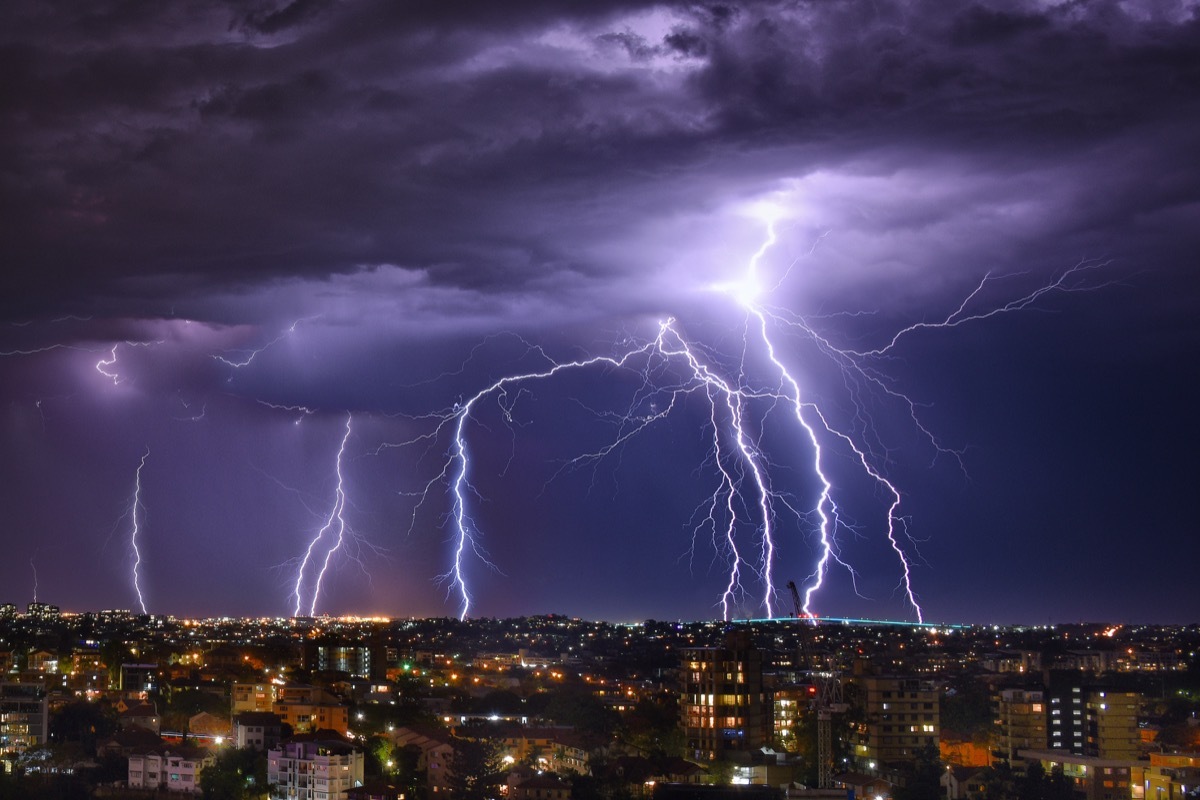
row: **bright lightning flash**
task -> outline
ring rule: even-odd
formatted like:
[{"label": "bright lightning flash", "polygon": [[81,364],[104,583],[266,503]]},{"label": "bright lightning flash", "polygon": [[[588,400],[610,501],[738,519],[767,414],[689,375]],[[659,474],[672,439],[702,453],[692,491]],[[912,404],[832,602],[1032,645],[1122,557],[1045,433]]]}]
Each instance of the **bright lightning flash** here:
[{"label": "bright lightning flash", "polygon": [[[513,406],[528,386],[566,372],[593,369],[630,373],[641,381],[626,412],[617,415],[618,431],[608,445],[570,460],[568,468],[604,458],[651,425],[666,418],[685,397],[698,397],[708,404],[711,445],[709,461],[716,471],[716,486],[700,510],[693,532],[693,550],[700,534],[710,535],[715,550],[728,564],[728,580],[718,601],[725,619],[748,594],[742,582],[746,570],[752,570],[762,587],[758,601],[768,617],[774,617],[776,590],[773,576],[781,514],[791,518],[799,530],[812,530],[817,556],[804,586],[803,613],[809,614],[833,564],[846,569],[857,592],[858,573],[840,554],[839,537],[849,530],[825,463],[832,452],[840,452],[877,486],[887,505],[884,535],[900,566],[899,588],[920,623],[925,619],[912,582],[911,539],[901,513],[902,493],[884,472],[886,448],[879,444],[859,396],[868,391],[905,407],[914,426],[937,452],[959,459],[960,453],[941,446],[918,418],[915,403],[898,391],[873,362],[887,358],[903,337],[925,328],[943,329],[1030,307],[1048,293],[1097,289],[1106,284],[1087,283],[1085,273],[1105,264],[1083,261],[1044,286],[1017,299],[980,311],[968,311],[992,277],[987,275],[955,311],[940,322],[914,324],[897,332],[885,346],[870,351],[839,348],[802,317],[763,302],[779,286],[764,286],[760,262],[777,241],[776,224],[784,215],[779,206],[764,205],[753,214],[765,224],[766,234],[740,279],[715,286],[744,309],[743,355],[733,369],[723,368],[709,349],[687,341],[674,318],[661,322],[656,338],[619,354],[558,362],[536,347],[530,351],[547,362],[544,368],[503,377],[441,413],[418,419],[434,419],[434,428],[410,440],[389,446],[431,445],[450,437],[442,469],[416,495],[412,524],[434,486],[445,485],[449,494],[453,558],[448,572],[442,576],[464,619],[472,607],[466,567],[470,555],[494,569],[481,543],[481,529],[469,510],[471,497],[479,495],[471,481],[470,427],[483,400],[493,398],[506,425],[513,424]],[[841,430],[805,392],[775,343],[779,335],[805,338],[838,367],[854,398],[857,428]],[[788,409],[810,457],[810,471],[818,494],[812,506],[806,509],[772,485],[773,464],[759,441],[765,417],[777,409]],[[748,353],[770,365],[771,377],[754,379]],[[755,528],[753,553],[736,536],[747,524]]]},{"label": "bright lightning flash", "polygon": [[96,370],[112,381],[114,385],[119,385],[122,381],[120,376],[116,369],[116,365],[118,361],[118,348],[123,344],[129,347],[145,347],[164,344],[160,341],[129,341],[119,342],[113,345],[107,358],[100,359],[95,366]]},{"label": "bright lightning flash", "polygon": [[132,569],[133,588],[137,596],[139,605],[143,614],[147,613],[146,603],[139,583],[139,570],[142,559],[138,541],[141,524],[138,511],[142,508],[141,497],[141,474],[150,453],[148,447],[141,460],[135,474],[135,487],[130,509],[131,525],[130,543],[135,557]]},{"label": "bright lightning flash", "polygon": [[[336,483],[333,503],[323,525],[310,541],[299,563],[292,592],[294,617],[306,612],[309,617],[315,615],[323,583],[336,555],[340,552],[357,562],[365,571],[365,567],[360,557],[353,555],[353,545],[371,547],[368,543],[358,538],[349,527],[345,517],[347,498],[345,488],[344,461],[346,448],[352,434],[352,414],[347,414],[344,432],[335,458],[335,469]],[[306,591],[311,593],[306,604],[305,599]],[[346,553],[347,548],[351,548],[351,554]]]}]

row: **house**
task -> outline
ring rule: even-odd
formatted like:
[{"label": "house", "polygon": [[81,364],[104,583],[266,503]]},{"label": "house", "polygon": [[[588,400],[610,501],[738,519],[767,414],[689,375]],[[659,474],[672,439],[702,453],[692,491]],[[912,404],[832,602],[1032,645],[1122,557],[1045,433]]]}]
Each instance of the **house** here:
[{"label": "house", "polygon": [[212,739],[218,739],[223,740],[231,736],[231,726],[228,717],[223,717],[207,712],[201,712],[190,717],[188,721],[188,730],[191,734]]},{"label": "house", "polygon": [[151,749],[162,745],[163,741],[159,735],[152,731],[136,727],[126,730],[119,730],[113,736],[97,741],[97,757],[101,758],[107,755],[118,755],[128,757],[135,751]]},{"label": "house", "polygon": [[235,715],[233,721],[233,737],[237,748],[251,747],[260,752],[277,748],[282,738],[282,719],[272,712],[244,712]]},{"label": "house", "polygon": [[347,800],[403,800],[404,796],[399,788],[385,781],[377,779],[366,783],[362,786],[350,788],[343,793],[343,797]]},{"label": "house", "polygon": [[156,734],[160,733],[161,720],[153,703],[145,702],[139,702],[128,704],[123,702],[118,705],[119,710],[118,725],[123,730],[135,728],[140,728],[152,731]]},{"label": "house", "polygon": [[511,797],[515,800],[569,800],[571,793],[571,785],[556,776],[543,774],[525,780],[513,787]]},{"label": "house", "polygon": [[939,780],[947,800],[979,800],[986,795],[987,772],[986,768],[954,765],[945,770]]},{"label": "house", "polygon": [[449,766],[454,754],[454,748],[449,733],[441,730],[411,727],[398,727],[392,733],[392,740],[395,748],[415,747],[419,752],[417,760],[417,769],[426,773],[428,791],[432,794],[439,794],[448,791],[448,777]]},{"label": "house", "polygon": [[165,789],[169,792],[196,794],[200,793],[200,776],[203,770],[214,762],[214,757],[204,750],[192,747],[134,752],[129,755],[128,778],[128,787],[152,790]]},{"label": "house", "polygon": [[835,786],[852,791],[855,798],[864,798],[864,800],[889,800],[892,796],[892,783],[880,777],[854,772],[849,772],[833,776]]}]

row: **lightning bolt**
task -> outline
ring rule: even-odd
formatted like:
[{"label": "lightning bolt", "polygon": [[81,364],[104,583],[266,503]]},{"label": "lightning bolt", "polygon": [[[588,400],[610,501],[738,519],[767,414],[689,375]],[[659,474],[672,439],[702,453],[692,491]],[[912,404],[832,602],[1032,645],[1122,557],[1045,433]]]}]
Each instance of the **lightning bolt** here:
[{"label": "lightning bolt", "polygon": [[[344,433],[336,455],[335,466],[336,483],[334,500],[325,523],[309,542],[299,565],[292,595],[294,599],[293,616],[299,616],[304,606],[304,587],[306,575],[311,568],[316,570],[307,611],[309,616],[315,615],[323,581],[336,553],[343,549],[350,534],[344,515],[346,505],[345,478],[343,472],[343,461],[347,444],[352,434],[352,414],[347,414]],[[324,554],[323,559],[317,552],[327,538],[332,542],[324,544]]]},{"label": "lightning bolt", "polygon": [[37,603],[38,587],[39,583],[37,570],[35,562],[35,557],[31,557],[29,561],[33,574],[33,601]]},{"label": "lightning bolt", "polygon": [[[447,486],[452,556],[448,571],[441,576],[465,619],[472,606],[466,566],[470,556],[496,570],[481,542],[482,530],[471,512],[471,499],[480,495],[471,481],[470,429],[484,400],[493,399],[506,426],[513,424],[513,408],[527,385],[552,379],[567,371],[594,369],[626,372],[641,377],[641,386],[623,412],[599,415],[616,419],[617,431],[607,445],[567,461],[562,470],[596,462],[612,454],[647,427],[669,416],[684,397],[701,397],[708,403],[711,446],[708,463],[715,469],[716,486],[693,519],[692,554],[700,534],[710,535],[716,553],[728,560],[728,579],[717,602],[726,620],[747,594],[742,582],[745,569],[753,570],[762,586],[759,604],[773,618],[776,588],[774,583],[781,513],[792,516],[797,528],[812,530],[817,557],[805,584],[802,612],[809,614],[834,565],[846,570],[857,593],[859,573],[842,557],[838,534],[850,530],[825,462],[834,451],[842,454],[877,486],[887,508],[880,526],[899,567],[898,588],[920,623],[925,619],[913,582],[912,550],[916,548],[901,510],[903,492],[885,473],[886,453],[865,409],[867,392],[899,404],[936,454],[954,457],[962,467],[961,452],[943,446],[921,421],[916,403],[894,386],[874,363],[888,358],[904,338],[924,329],[947,329],[1030,308],[1051,293],[1099,289],[1109,285],[1091,275],[1108,262],[1083,261],[1030,292],[996,305],[971,310],[996,277],[988,274],[956,309],[939,321],[915,323],[899,330],[881,347],[862,351],[839,347],[802,316],[764,303],[788,276],[793,262],[773,286],[764,286],[761,263],[778,240],[776,225],[783,213],[771,206],[758,215],[765,223],[765,239],[750,258],[741,279],[714,287],[734,300],[745,312],[742,356],[725,369],[709,350],[688,341],[674,318],[661,322],[656,338],[617,354],[557,362],[538,346],[529,350],[548,363],[545,367],[502,377],[442,412],[411,419],[435,421],[431,430],[393,446],[432,445],[448,436],[449,444],[442,467],[415,495],[412,525],[434,486]],[[839,427],[806,392],[776,343],[780,332],[806,338],[841,371],[856,411],[849,428]],[[808,460],[817,499],[807,509],[772,485],[773,464],[760,441],[765,417],[779,407],[789,409]],[[738,540],[738,530],[753,524],[756,546],[752,558]],[[756,376],[749,353],[769,364],[773,377]]]},{"label": "lightning bolt", "polygon": [[297,405],[293,405],[275,404],[261,399],[257,399],[258,403],[273,410],[293,412],[299,414],[293,424],[300,425],[304,418],[314,413],[314,409],[305,406]]},{"label": "lightning bolt", "polygon": [[130,341],[118,342],[112,345],[108,357],[100,359],[95,366],[96,370],[112,381],[114,385],[119,385],[121,381],[120,375],[115,369],[118,359],[118,348],[123,344],[128,347],[146,347],[163,344],[162,340],[156,341]]},{"label": "lightning bolt", "polygon": [[148,613],[139,580],[139,570],[142,559],[138,541],[140,530],[139,510],[142,506],[140,497],[141,493],[141,474],[150,453],[149,448],[147,448],[140,462],[135,474],[135,487],[130,510],[131,522],[132,524],[130,538],[131,545],[135,558],[132,569],[133,587],[138,599],[139,605],[143,614]]},{"label": "lightning bolt", "polygon": [[223,363],[232,368],[237,369],[249,366],[259,355],[295,332],[300,323],[316,320],[320,315],[315,315],[296,320],[274,338],[259,347],[247,350],[231,351],[229,353],[240,353],[245,356],[241,358],[230,358],[220,354],[213,354],[212,358]]}]

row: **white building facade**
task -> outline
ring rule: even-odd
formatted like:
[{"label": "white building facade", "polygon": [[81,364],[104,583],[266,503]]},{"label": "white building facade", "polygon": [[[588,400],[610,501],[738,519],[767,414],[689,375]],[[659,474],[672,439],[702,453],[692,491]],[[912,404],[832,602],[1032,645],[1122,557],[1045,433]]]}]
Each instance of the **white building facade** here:
[{"label": "white building facade", "polygon": [[186,755],[167,751],[163,753],[136,753],[130,755],[128,767],[128,787],[154,790],[165,789],[170,792],[193,794],[200,793],[200,776],[204,768],[212,763],[213,759],[210,755]]},{"label": "white building facade", "polygon": [[268,782],[273,787],[271,797],[277,800],[340,800],[346,790],[362,785],[364,776],[364,757],[362,752],[351,745],[340,741],[301,741],[284,742],[279,748],[268,751]]}]

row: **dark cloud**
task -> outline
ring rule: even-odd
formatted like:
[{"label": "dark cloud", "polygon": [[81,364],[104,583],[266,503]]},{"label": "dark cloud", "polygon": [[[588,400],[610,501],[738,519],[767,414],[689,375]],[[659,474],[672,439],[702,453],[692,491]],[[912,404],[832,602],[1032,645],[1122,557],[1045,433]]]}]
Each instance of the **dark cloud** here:
[{"label": "dark cloud", "polygon": [[[1187,431],[1193,379],[1162,374],[1195,358],[1200,174],[1190,168],[1200,110],[1200,16],[1193,2],[847,3],[371,2],[6,3],[0,11],[0,304],[5,450],[36,466],[34,477],[6,468],[17,527],[78,544],[119,515],[130,459],[152,444],[160,489],[182,510],[219,502],[248,514],[271,536],[240,581],[287,560],[310,521],[279,484],[298,488],[311,509],[328,497],[328,460],[349,409],[361,422],[353,441],[363,535],[397,548],[395,572],[414,584],[338,599],[344,608],[385,597],[393,608],[439,609],[427,579],[444,566],[444,499],[432,502],[411,540],[402,519],[446,442],[424,453],[377,448],[420,434],[410,417],[445,408],[513,369],[620,348],[671,315],[717,359],[740,352],[738,311],[715,291],[762,241],[756,203],[783,207],[779,241],[764,267],[780,281],[773,298],[839,345],[876,346],[900,326],[948,315],[988,272],[1009,276],[978,302],[1001,302],[1088,258],[1109,262],[1097,292],[1047,299],[1036,313],[948,336],[914,335],[894,361],[877,365],[894,389],[912,394],[931,428],[962,446],[979,443],[968,487],[944,458],[927,474],[928,453],[888,397],[846,396],[846,379],[800,336],[788,344],[836,422],[898,445],[887,465],[905,476],[930,564],[955,571],[984,549],[972,537],[1009,537],[1015,548],[1037,549],[1036,519],[1105,527],[1078,485],[1139,481],[1158,509],[1146,519],[1168,549],[1187,520],[1170,499],[1192,469],[1151,456],[1172,416]],[[499,462],[485,480],[489,526],[514,554],[573,549],[538,536],[576,524],[605,541],[614,527],[673,532],[654,540],[655,559],[667,563],[687,547],[675,536],[696,506],[697,407],[599,471],[547,484],[535,465],[573,458],[563,432],[587,428],[571,414],[605,384],[583,381],[522,392],[530,413],[507,441],[503,414],[480,425]],[[1057,431],[1068,431],[1038,461],[1063,480],[1031,501],[1003,527],[981,509],[1005,508],[1005,482]],[[214,432],[202,463],[229,461],[245,483],[225,501],[185,497],[204,471],[188,469],[196,424]],[[1122,435],[1120,452],[1157,466],[1140,478],[1116,455],[1104,475],[1092,440],[1137,418],[1145,436]],[[702,575],[649,613],[699,614],[721,575]],[[43,499],[58,467],[85,500],[75,516]],[[493,577],[493,609],[542,612],[552,598],[504,599],[504,581]],[[495,478],[517,451],[530,475],[514,484]],[[632,614],[637,602],[608,599],[581,613]],[[1162,380],[1165,390],[1131,391],[1110,377],[1125,370],[1139,386]],[[502,565],[530,586],[533,556]],[[254,609],[278,606],[277,584],[255,592]],[[235,535],[246,527],[232,511],[210,521]],[[593,559],[614,575],[629,547]],[[949,614],[961,603],[930,588],[929,600]],[[107,595],[123,593],[116,547]],[[121,374],[116,382],[96,362],[116,358]],[[202,537],[206,514],[185,525],[160,515]],[[840,584],[835,596],[848,608],[860,603]],[[1055,398],[1039,416],[1038,385]],[[871,406],[880,416],[873,429],[859,418]],[[931,499],[958,491],[943,513]],[[250,367],[229,366],[261,348]],[[1096,541],[1119,541],[1116,525]]]}]

